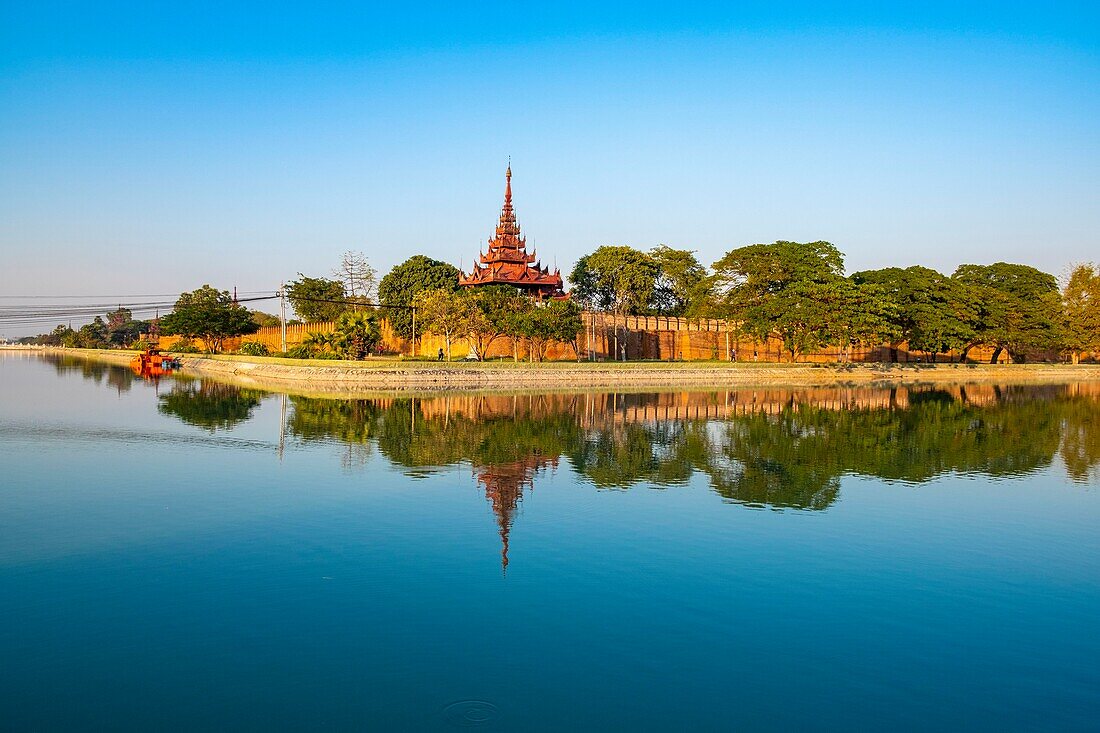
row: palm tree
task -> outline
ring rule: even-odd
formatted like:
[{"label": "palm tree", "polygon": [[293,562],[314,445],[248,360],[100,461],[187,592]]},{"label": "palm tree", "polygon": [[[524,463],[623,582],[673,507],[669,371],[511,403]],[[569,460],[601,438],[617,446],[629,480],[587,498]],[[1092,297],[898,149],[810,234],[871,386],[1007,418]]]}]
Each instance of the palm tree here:
[{"label": "palm tree", "polygon": [[324,333],[315,332],[310,334],[302,341],[303,345],[316,352],[331,352],[339,354],[342,350],[339,334],[334,332]]},{"label": "palm tree", "polygon": [[332,335],[338,339],[342,351],[345,356],[352,359],[360,360],[364,359],[372,347],[381,340],[381,332],[374,314],[368,311],[348,311],[340,316],[336,324],[336,332]]}]

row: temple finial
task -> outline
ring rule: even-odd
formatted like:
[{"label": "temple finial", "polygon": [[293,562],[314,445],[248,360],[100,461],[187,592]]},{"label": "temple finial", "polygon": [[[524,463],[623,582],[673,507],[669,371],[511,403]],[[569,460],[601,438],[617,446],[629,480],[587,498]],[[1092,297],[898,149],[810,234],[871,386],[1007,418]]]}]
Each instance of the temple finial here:
[{"label": "temple finial", "polygon": [[506,181],[505,202],[510,204],[512,197],[511,187],[510,183],[512,175],[510,164],[510,156],[506,173]]}]

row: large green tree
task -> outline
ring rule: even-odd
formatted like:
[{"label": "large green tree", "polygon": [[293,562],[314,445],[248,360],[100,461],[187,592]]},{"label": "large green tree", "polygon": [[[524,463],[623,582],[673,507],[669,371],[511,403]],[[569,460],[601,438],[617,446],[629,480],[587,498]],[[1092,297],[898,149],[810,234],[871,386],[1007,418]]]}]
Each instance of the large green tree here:
[{"label": "large green tree", "polygon": [[309,277],[299,273],[298,279],[287,284],[287,296],[294,310],[304,322],[313,322],[334,321],[350,307],[345,296],[345,286],[341,281],[319,277]]},{"label": "large green tree", "polygon": [[520,320],[520,331],[528,340],[532,360],[542,361],[550,344],[554,342],[569,343],[577,354],[577,338],[583,327],[581,316],[581,306],[572,300],[550,300],[524,312]]},{"label": "large green tree", "polygon": [[525,311],[532,300],[511,287],[502,285],[489,285],[469,289],[465,292],[473,307],[467,320],[467,336],[475,350],[478,360],[484,360],[492,344],[498,339],[511,333],[513,329],[515,314]]},{"label": "large green tree", "polygon": [[650,255],[627,246],[601,246],[594,252],[579,259],[570,276],[573,298],[587,307],[620,315],[642,314],[647,312],[653,301],[660,269],[655,259]]},{"label": "large green tree", "polygon": [[106,314],[105,324],[106,328],[105,340],[111,346],[127,346],[137,339],[140,335],[149,325],[144,321],[133,319],[131,309],[121,307]]},{"label": "large green tree", "polygon": [[74,345],[79,348],[94,349],[106,348],[108,345],[107,339],[108,331],[106,323],[101,316],[96,316],[91,323],[83,325],[77,332]]},{"label": "large green tree", "polygon": [[658,266],[652,308],[656,313],[671,315],[693,315],[705,293],[707,282],[707,270],[698,260],[692,251],[674,249],[662,244],[651,250],[650,255]]},{"label": "large green tree", "polygon": [[993,346],[994,350],[991,361],[996,362],[1003,350],[1015,361],[1025,360],[1028,351],[1055,348],[1061,343],[1062,312],[1061,296],[1054,276],[1027,265],[1000,262],[989,265],[963,264],[955,272],[951,278],[972,288],[979,315],[975,323],[976,341]]},{"label": "large green tree", "polygon": [[170,335],[178,335],[190,338],[201,338],[209,351],[217,353],[226,339],[255,332],[258,328],[247,308],[235,302],[229,292],[205,285],[197,290],[181,294],[171,313],[160,319],[161,332]]},{"label": "large green tree", "polygon": [[579,259],[569,277],[573,286],[572,297],[587,308],[611,313],[614,317],[615,353],[619,354],[619,319],[629,315],[648,313],[656,294],[657,280],[660,270],[656,260],[650,255],[627,246],[601,246],[594,252]]},{"label": "large green tree", "polygon": [[439,288],[428,290],[421,290],[414,296],[412,304],[417,310],[418,318],[424,332],[430,332],[444,337],[446,348],[446,357],[450,361],[452,341],[468,333],[470,320],[475,316],[476,309],[471,299],[463,292]]},{"label": "large green tree", "polygon": [[1079,361],[1080,353],[1084,351],[1100,351],[1100,269],[1091,264],[1080,264],[1073,268],[1062,293],[1065,329],[1064,334],[1064,344],[1071,352],[1074,363]]},{"label": "large green tree", "polygon": [[878,289],[855,283],[843,277],[843,256],[834,245],[823,241],[804,243],[778,241],[772,244],[755,244],[730,251],[714,265],[711,312],[735,324],[740,331],[761,342],[773,336],[781,340],[792,361],[807,352],[830,343],[849,344],[880,339],[890,332],[890,304],[883,299]]},{"label": "large green tree", "polygon": [[918,266],[903,268],[896,267],[858,272],[852,275],[852,280],[858,284],[876,286],[892,306],[892,322],[897,338],[890,341],[893,361],[897,361],[897,349],[901,342],[907,342],[910,350],[931,352],[934,360],[936,354],[965,348],[977,336],[974,327],[978,311],[972,288],[929,268]]},{"label": "large green tree", "polygon": [[[412,315],[409,309],[416,294],[423,290],[440,290],[452,291],[457,290],[459,271],[453,265],[421,255],[415,255],[392,269],[380,282],[378,289],[380,303],[388,308],[386,315],[395,333],[405,338],[412,338]],[[417,332],[421,330],[418,321]]]}]

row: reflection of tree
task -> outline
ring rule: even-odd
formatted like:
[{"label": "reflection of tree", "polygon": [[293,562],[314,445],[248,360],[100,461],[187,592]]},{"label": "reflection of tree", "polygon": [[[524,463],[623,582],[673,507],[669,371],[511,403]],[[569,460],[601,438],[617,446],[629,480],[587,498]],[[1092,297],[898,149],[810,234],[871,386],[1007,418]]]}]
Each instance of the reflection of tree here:
[{"label": "reflection of tree", "polygon": [[1068,404],[1063,416],[1064,423],[1060,453],[1070,479],[1080,483],[1094,482],[1100,479],[1100,412],[1096,403],[1083,400],[1076,400]]},{"label": "reflection of tree", "polygon": [[[374,444],[386,459],[415,476],[445,466],[468,463],[495,516],[501,540],[501,566],[507,569],[510,535],[516,511],[541,472],[565,457],[578,476],[599,488],[684,485],[695,475],[704,476],[714,491],[728,501],[753,506],[821,510],[835,503],[845,473],[922,483],[949,472],[1016,476],[1049,466],[1059,449],[1072,480],[1087,481],[1100,465],[1100,404],[1094,399],[1072,397],[1061,387],[945,391],[929,390],[882,393],[855,405],[831,395],[816,401],[772,393],[764,403],[749,402],[750,394],[726,404],[708,397],[677,413],[667,402],[654,405],[655,395],[562,397],[386,399],[349,401],[295,398],[289,429],[304,440],[331,439],[357,449]],[[746,407],[744,412],[725,408],[733,403]]]},{"label": "reflection of tree", "polygon": [[287,426],[291,433],[305,441],[326,440],[337,440],[350,443],[366,443],[373,437],[378,414],[381,410],[375,402],[370,400],[334,400],[291,396],[290,400],[295,407]]},{"label": "reflection of tree", "polygon": [[113,387],[120,393],[130,391],[134,380],[135,376],[131,370],[117,367],[111,369],[107,375],[107,384]]},{"label": "reflection of tree", "polygon": [[[684,484],[695,474],[706,475],[716,493],[731,501],[762,506],[823,509],[835,502],[844,473],[921,483],[948,472],[1014,476],[1049,466],[1059,449],[1072,479],[1085,480],[1100,462],[1100,430],[1097,426],[1097,400],[1069,396],[1064,387],[1014,388],[966,390],[907,390],[904,395],[878,395],[872,406],[849,405],[833,398],[812,402],[772,395],[767,408],[700,418],[647,409],[648,395],[605,397],[446,398],[339,401],[296,399],[290,430],[306,438],[325,437],[349,443],[374,441],[387,460],[417,473],[464,462],[470,462],[483,485],[489,486],[498,467],[500,476],[512,476],[512,468],[544,464],[565,455],[577,474],[600,488],[629,488],[643,483],[657,487]],[[519,487],[529,485],[533,475],[525,473]],[[626,417],[639,414],[654,416],[643,420]]]},{"label": "reflection of tree", "polygon": [[[72,373],[78,373],[86,380],[102,383],[104,377],[113,367],[104,363],[62,354],[58,355],[52,354],[45,354],[42,358],[52,365],[60,376]],[[119,367],[114,367],[120,371],[126,371]]]},{"label": "reflection of tree", "polygon": [[823,509],[832,504],[839,492],[839,472],[833,458],[821,452],[830,437],[826,433],[807,430],[798,418],[795,410],[787,409],[778,415],[750,414],[725,424],[725,429],[717,440],[703,470],[710,476],[713,489],[730,501],[758,506]]},{"label": "reflection of tree", "polygon": [[348,446],[343,461],[345,466],[363,465],[371,455],[372,441],[377,425],[377,416],[381,409],[376,402],[369,400],[336,400],[291,396],[290,400],[295,406],[287,425],[290,433],[305,441],[334,440]]},{"label": "reflection of tree", "polygon": [[135,375],[127,368],[63,354],[45,354],[41,357],[54,367],[59,376],[78,372],[86,380],[101,384],[106,380],[106,385],[121,393],[131,391]]},{"label": "reflection of tree", "polygon": [[255,407],[259,405],[264,392],[207,380],[198,382],[177,380],[169,393],[160,396],[158,410],[163,414],[175,416],[184,422],[214,432],[219,429],[226,430],[250,418]]}]

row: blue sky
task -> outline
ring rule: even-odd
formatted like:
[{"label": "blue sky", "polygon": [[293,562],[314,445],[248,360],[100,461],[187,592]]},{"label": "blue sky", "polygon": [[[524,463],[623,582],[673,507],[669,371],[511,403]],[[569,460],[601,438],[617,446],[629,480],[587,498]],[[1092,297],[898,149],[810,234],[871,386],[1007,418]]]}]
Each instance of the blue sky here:
[{"label": "blue sky", "polygon": [[618,4],[523,3],[431,4],[305,4],[19,3],[0,0],[0,295],[174,293],[208,282],[223,288],[271,289],[298,273],[326,275],[346,249],[363,250],[381,272],[416,252],[468,266],[496,223],[507,156],[512,156],[517,214],[541,257],[567,272],[577,257],[602,244],[690,247],[708,264],[733,247],[781,239],[833,241],[847,254],[848,270],[921,263],[950,273],[961,262],[1019,261],[1059,274],[1071,262],[1100,259],[1100,16],[1096,3],[898,3]]}]

